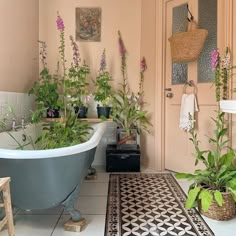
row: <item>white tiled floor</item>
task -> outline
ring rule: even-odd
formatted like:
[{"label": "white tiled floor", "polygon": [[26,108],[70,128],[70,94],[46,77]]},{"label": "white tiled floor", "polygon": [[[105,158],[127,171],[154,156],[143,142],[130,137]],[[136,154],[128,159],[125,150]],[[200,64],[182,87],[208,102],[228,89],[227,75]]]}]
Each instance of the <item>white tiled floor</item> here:
[{"label": "white tiled floor", "polygon": [[[105,173],[104,169],[100,167],[101,168],[97,168],[98,172],[98,176],[97,180],[86,180],[83,184],[75,207],[80,210],[86,220],[87,224],[81,233],[76,233],[64,231],[64,224],[70,217],[67,212],[60,207],[54,209],[35,211],[18,211],[15,217],[15,226],[16,236],[81,236],[104,236],[104,232],[106,213],[107,196],[108,188],[109,174]],[[220,222],[204,218],[215,234],[215,236],[231,236],[235,235],[236,218],[226,222]],[[184,191],[187,191],[189,183],[186,181],[181,180],[179,182]],[[0,236],[8,236],[6,229],[0,233]],[[147,170],[143,170],[143,172],[150,172]]]}]

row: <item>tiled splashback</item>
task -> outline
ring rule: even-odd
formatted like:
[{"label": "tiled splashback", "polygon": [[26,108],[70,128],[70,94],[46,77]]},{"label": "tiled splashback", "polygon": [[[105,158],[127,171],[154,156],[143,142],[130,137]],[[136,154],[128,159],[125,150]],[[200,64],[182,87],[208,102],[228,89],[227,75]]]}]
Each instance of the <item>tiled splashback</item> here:
[{"label": "tiled splashback", "polygon": [[[12,121],[15,117],[16,121],[16,125],[22,124],[21,123],[22,116],[24,116],[25,122],[28,122],[32,111],[34,106],[34,96],[30,96],[26,93],[5,92],[0,92],[0,117],[3,117],[6,113],[9,114],[9,119],[7,123],[7,128],[10,129],[12,124]],[[14,113],[14,115],[9,112],[9,108],[11,108]]]},{"label": "tiled splashback", "polygon": [[[20,125],[21,123],[22,116],[24,116],[25,122],[29,122],[30,116],[32,111],[34,107],[34,96],[29,96],[28,94],[24,93],[4,92],[0,92],[0,118],[5,115],[8,111],[9,107],[11,107],[16,117],[16,125]],[[106,122],[107,128],[102,138],[98,147],[97,146],[97,150],[94,161],[93,165],[105,165],[105,163],[106,147],[108,143],[115,143],[116,141],[116,124],[113,122]],[[96,117],[96,105],[93,100],[92,102],[91,100],[88,113],[88,117]],[[12,122],[14,118],[12,114],[9,114],[9,120],[7,123],[7,129],[9,129],[10,130],[12,126]]]}]

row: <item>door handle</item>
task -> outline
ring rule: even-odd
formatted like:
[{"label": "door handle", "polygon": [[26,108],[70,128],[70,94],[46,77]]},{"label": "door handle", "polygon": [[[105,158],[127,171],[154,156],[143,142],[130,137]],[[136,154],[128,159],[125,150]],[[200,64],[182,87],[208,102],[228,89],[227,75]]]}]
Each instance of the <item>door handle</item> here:
[{"label": "door handle", "polygon": [[163,90],[168,91],[172,91],[172,88],[166,88]]},{"label": "door handle", "polygon": [[168,98],[172,98],[174,96],[172,92],[170,92],[166,94],[167,99]]}]

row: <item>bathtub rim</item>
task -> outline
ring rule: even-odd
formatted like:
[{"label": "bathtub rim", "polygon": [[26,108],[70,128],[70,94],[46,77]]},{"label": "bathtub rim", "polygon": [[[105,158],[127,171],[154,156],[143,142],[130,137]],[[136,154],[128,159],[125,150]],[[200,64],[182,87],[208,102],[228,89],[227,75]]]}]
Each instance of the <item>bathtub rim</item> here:
[{"label": "bathtub rim", "polygon": [[95,124],[91,127],[93,127],[95,131],[94,132],[89,140],[83,143],[67,147],[58,148],[54,149],[40,150],[25,150],[5,149],[1,149],[0,147],[0,159],[33,159],[54,158],[64,156],[71,155],[87,151],[97,146],[100,141],[103,134],[105,130],[106,125],[104,121],[101,123]]}]

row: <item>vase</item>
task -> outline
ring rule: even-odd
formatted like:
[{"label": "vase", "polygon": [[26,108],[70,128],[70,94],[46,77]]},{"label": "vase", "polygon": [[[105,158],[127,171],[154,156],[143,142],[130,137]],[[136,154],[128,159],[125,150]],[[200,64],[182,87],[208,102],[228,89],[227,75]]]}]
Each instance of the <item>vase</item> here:
[{"label": "vase", "polygon": [[46,117],[49,118],[59,118],[60,116],[60,109],[58,108],[47,108],[46,113]]},{"label": "vase", "polygon": [[98,118],[105,117],[105,118],[109,118],[110,116],[111,107],[107,107],[97,106],[97,114]]},{"label": "vase", "polygon": [[200,200],[198,202],[198,206],[199,212],[203,215],[207,217],[215,220],[224,221],[232,219],[234,216],[235,218],[236,211],[235,202],[230,192],[224,192],[223,194],[222,192],[223,202],[222,206],[219,206],[215,200],[214,200],[207,211],[203,211]]},{"label": "vase", "polygon": [[87,114],[88,108],[84,106],[76,106],[74,107],[75,113],[76,113],[78,118],[87,118]]}]

